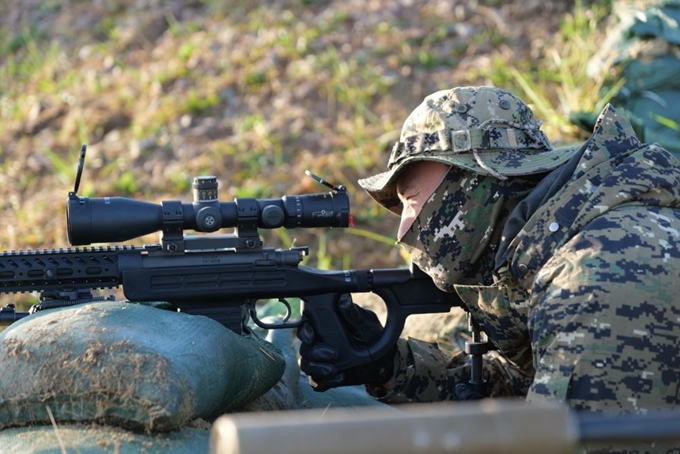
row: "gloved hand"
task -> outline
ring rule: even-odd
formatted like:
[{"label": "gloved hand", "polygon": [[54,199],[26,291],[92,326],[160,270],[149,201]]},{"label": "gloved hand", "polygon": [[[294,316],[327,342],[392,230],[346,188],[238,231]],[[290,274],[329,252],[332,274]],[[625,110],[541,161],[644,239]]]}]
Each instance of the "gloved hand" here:
[{"label": "gloved hand", "polygon": [[473,385],[466,383],[457,383],[454,388],[454,390],[457,400],[465,401],[470,400],[480,400],[485,398],[484,394],[476,389]]},{"label": "gloved hand", "polygon": [[[394,373],[394,360],[397,350],[396,344],[385,356],[374,362],[340,371],[336,370],[334,363],[338,356],[338,352],[336,348],[318,341],[313,326],[308,322],[304,322],[297,330],[297,337],[302,343],[300,347],[301,362],[300,367],[310,378],[310,383],[316,391],[324,391],[331,388],[361,384],[380,385],[390,380]],[[372,344],[380,335],[383,329],[376,314],[353,303],[350,294],[343,294],[338,301],[338,309],[347,333],[356,348]]]}]

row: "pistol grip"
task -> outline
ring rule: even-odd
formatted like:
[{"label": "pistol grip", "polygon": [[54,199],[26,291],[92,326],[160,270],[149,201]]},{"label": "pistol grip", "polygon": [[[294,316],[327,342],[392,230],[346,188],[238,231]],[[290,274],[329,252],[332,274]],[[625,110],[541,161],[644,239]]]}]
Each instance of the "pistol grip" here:
[{"label": "pistol grip", "polygon": [[387,322],[381,335],[370,344],[358,347],[351,341],[338,309],[337,305],[342,293],[333,293],[309,296],[302,301],[302,317],[311,323],[319,341],[335,348],[338,352],[338,357],[334,364],[337,370],[345,370],[351,367],[367,364],[384,356],[396,343],[403,329],[405,321],[405,315],[394,302],[394,295],[388,291],[384,290],[376,292],[385,302],[388,310]]}]

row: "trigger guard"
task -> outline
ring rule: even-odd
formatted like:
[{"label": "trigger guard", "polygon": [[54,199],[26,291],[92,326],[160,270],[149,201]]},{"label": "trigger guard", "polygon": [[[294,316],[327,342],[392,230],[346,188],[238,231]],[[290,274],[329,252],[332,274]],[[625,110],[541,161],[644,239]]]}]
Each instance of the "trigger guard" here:
[{"label": "trigger guard", "polygon": [[264,322],[259,318],[255,307],[255,303],[252,302],[247,305],[250,316],[253,322],[259,327],[266,330],[273,329],[284,329],[297,328],[303,323],[303,318],[289,322],[292,313],[292,309],[289,302],[283,298],[279,298],[278,301],[286,307],[286,313],[281,322],[273,323],[268,323]]},{"label": "trigger guard", "polygon": [[392,290],[388,288],[377,288],[372,291],[381,298],[386,306],[387,316],[383,330],[381,334],[376,341],[367,346],[368,353],[372,361],[376,361],[386,355],[397,342],[404,328],[406,316],[401,309],[397,298]]}]

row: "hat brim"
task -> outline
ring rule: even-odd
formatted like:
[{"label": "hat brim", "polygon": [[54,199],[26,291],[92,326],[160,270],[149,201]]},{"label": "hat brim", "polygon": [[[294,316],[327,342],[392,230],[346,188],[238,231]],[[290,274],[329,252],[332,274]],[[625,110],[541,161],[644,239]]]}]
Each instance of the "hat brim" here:
[{"label": "hat brim", "polygon": [[405,159],[392,169],[388,171],[373,176],[358,180],[358,184],[378,203],[397,215],[401,215],[402,209],[402,204],[398,196],[396,186],[398,176],[406,169],[407,165],[419,161],[434,161],[449,165],[452,164],[447,160],[441,160],[434,156],[413,156]]},{"label": "hat brim", "polygon": [[471,152],[459,153],[451,151],[429,151],[419,155],[406,158],[390,170],[358,181],[359,185],[377,202],[395,214],[401,215],[402,206],[396,191],[396,180],[408,164],[419,161],[433,161],[459,167],[478,174],[497,177],[498,174],[505,176],[519,176],[536,174],[550,171],[569,160],[584,144],[559,148],[548,151],[501,149],[485,150],[477,151],[476,156]]}]

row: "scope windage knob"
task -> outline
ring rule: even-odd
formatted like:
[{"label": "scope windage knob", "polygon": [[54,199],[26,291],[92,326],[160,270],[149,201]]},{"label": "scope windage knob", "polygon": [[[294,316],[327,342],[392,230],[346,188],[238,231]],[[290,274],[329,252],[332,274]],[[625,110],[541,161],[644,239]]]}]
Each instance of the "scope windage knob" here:
[{"label": "scope windage knob", "polygon": [[220,211],[214,207],[210,206],[208,207],[204,207],[199,210],[196,216],[196,223],[199,231],[206,232],[212,232],[216,231],[221,228],[222,222],[222,217]]},{"label": "scope windage knob", "polygon": [[268,205],[262,210],[261,215],[261,221],[264,228],[276,228],[282,226],[284,222],[285,218],[285,214],[283,210],[279,207],[274,205]]},{"label": "scope windage knob", "polygon": [[194,178],[192,187],[193,191],[194,202],[197,203],[216,202],[218,199],[218,183],[215,176],[200,176]]}]

